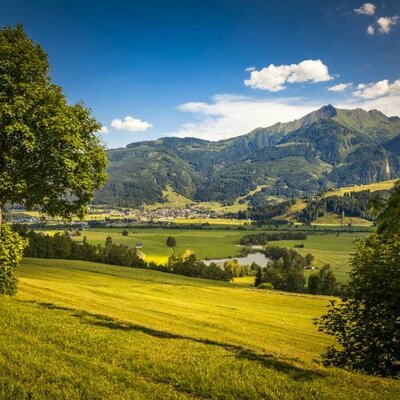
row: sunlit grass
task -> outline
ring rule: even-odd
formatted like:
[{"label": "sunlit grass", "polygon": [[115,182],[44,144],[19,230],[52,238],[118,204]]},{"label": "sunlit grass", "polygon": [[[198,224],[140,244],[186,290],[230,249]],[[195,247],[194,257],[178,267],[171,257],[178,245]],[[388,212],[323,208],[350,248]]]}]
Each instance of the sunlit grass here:
[{"label": "sunlit grass", "polygon": [[322,368],[317,359],[331,340],[315,330],[311,319],[324,313],[328,298],[267,292],[238,285],[190,278],[150,271],[74,261],[27,259],[19,269],[20,290],[16,298],[0,300],[0,398],[11,399],[40,398],[61,399],[269,399],[274,400],[307,399],[399,399],[400,382]]}]

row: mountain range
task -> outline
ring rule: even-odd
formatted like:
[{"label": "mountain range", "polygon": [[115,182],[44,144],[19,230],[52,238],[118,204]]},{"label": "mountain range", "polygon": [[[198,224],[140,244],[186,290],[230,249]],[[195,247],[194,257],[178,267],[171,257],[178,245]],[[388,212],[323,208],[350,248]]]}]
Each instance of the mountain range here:
[{"label": "mountain range", "polygon": [[193,138],[167,137],[155,140],[132,143],[123,148],[108,150],[109,168],[109,179],[104,188],[95,194],[95,203],[134,207],[163,201],[163,192],[167,187],[191,200],[200,201],[217,201],[228,204],[258,188],[258,196],[298,197],[316,193],[337,186],[371,183],[400,177],[400,118],[387,116],[376,110],[367,111],[360,109],[340,109],[327,105],[297,120],[286,123],[278,123],[266,128],[258,128],[242,136],[214,142]]}]

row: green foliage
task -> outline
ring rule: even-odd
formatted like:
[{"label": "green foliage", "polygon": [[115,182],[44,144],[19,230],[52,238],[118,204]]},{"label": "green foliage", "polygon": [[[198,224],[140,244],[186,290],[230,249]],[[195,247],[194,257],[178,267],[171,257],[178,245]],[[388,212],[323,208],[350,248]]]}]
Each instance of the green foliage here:
[{"label": "green foliage", "polygon": [[130,233],[126,230],[123,230],[122,232],[122,236],[128,236],[129,234]]},{"label": "green foliage", "polygon": [[258,289],[268,290],[272,290],[274,289],[273,285],[269,282],[264,282],[257,286]]},{"label": "green foliage", "polygon": [[21,26],[0,29],[0,209],[7,203],[23,204],[29,207],[36,207],[51,216],[58,215],[68,218],[74,215],[82,216],[86,211],[86,204],[92,200],[92,192],[105,182],[106,155],[95,133],[101,126],[82,103],[68,105],[61,88],[52,83],[49,74],[49,65],[46,53],[27,36]]},{"label": "green foliage", "polygon": [[370,220],[374,219],[373,214],[371,211],[371,206],[377,202],[388,198],[390,193],[389,191],[379,191],[371,192],[369,190],[345,193],[343,196],[331,196],[309,202],[306,208],[302,210],[298,217],[298,221],[308,224],[325,215],[325,213],[330,212],[349,217],[359,217]]},{"label": "green foliage", "polygon": [[176,243],[176,239],[174,237],[170,236],[168,236],[166,240],[166,244],[168,247],[175,248],[177,244]]},{"label": "green foliage", "polygon": [[391,196],[387,201],[380,199],[379,198],[380,202],[378,204],[374,204],[378,215],[377,222],[377,230],[379,234],[388,235],[400,234],[400,181],[398,181],[395,186],[394,190]]},{"label": "green foliage", "polygon": [[52,236],[30,231],[21,233],[27,237],[29,244],[25,249],[24,256],[29,257],[60,259],[67,259],[82,260],[131,267],[144,267],[147,265],[140,256],[135,248],[119,244],[113,244],[111,237],[107,237],[104,246],[99,244],[95,245],[88,242],[85,236],[82,242],[78,242],[71,239],[68,235],[57,233]]},{"label": "green foliage", "polygon": [[263,232],[252,234],[248,234],[243,236],[240,241],[240,244],[245,246],[250,245],[266,245],[269,241],[290,240],[303,240],[307,239],[307,235],[303,232],[283,231],[279,232],[270,232],[272,233]]},{"label": "green foliage", "polygon": [[195,254],[190,254],[185,257],[177,257],[173,255],[169,258],[168,262],[165,268],[161,267],[160,266],[160,270],[163,270],[177,274],[197,278],[213,279],[214,280],[231,281],[234,276],[230,268],[222,268],[216,264],[212,263],[208,265],[201,261],[196,258]]},{"label": "green foliage", "polygon": [[334,295],[337,289],[337,285],[336,278],[329,265],[326,264],[316,273],[311,274],[308,279],[308,293],[315,294],[330,295]]},{"label": "green foliage", "polygon": [[12,231],[7,225],[2,225],[0,231],[0,294],[12,295],[16,293],[17,287],[17,279],[14,273],[14,271],[22,257],[24,249],[27,243],[25,239],[21,238],[18,234]]},{"label": "green foliage", "polygon": [[304,268],[306,265],[306,259],[294,250],[281,247],[268,246],[264,254],[272,260],[266,267],[261,269],[257,272],[255,284],[257,286],[266,282],[272,284],[275,289],[290,292],[295,292],[299,293],[304,292],[306,280],[304,274]]},{"label": "green foliage", "polygon": [[338,366],[353,370],[357,370],[376,375],[396,377],[400,375],[400,320],[399,316],[400,302],[400,236],[398,229],[400,223],[399,202],[400,188],[397,184],[395,191],[378,216],[378,231],[363,241],[359,242],[357,251],[352,261],[352,268],[347,293],[339,304],[332,304],[327,314],[316,321],[319,330],[335,337],[341,348],[330,347],[324,357],[325,364]]}]

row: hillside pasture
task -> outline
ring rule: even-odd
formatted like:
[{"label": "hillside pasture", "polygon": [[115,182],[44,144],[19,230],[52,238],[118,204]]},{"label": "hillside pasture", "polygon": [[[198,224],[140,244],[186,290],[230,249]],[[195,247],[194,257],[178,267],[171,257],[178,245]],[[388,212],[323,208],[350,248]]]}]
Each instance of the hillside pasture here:
[{"label": "hillside pasture", "polygon": [[283,400],[296,399],[399,400],[400,386],[399,381],[382,379],[321,367],[318,356],[333,341],[315,330],[311,320],[324,312],[329,299],[324,297],[292,295],[242,288],[237,285],[176,276],[158,272],[74,261],[26,259],[19,269],[20,290],[16,298],[4,298],[0,303],[0,398],[115,399],[255,399]]}]

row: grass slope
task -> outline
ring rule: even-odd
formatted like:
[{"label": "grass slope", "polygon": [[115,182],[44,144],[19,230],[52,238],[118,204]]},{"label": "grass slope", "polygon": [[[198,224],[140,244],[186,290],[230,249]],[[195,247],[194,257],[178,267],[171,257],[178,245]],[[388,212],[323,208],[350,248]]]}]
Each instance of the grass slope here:
[{"label": "grass slope", "polygon": [[73,261],[27,259],[19,269],[20,290],[16,299],[1,298],[0,306],[0,398],[115,399],[284,399],[399,399],[400,382],[375,378],[322,367],[315,360],[331,341],[317,331],[310,320],[324,312],[328,299],[320,297],[288,295],[246,289],[230,284],[199,280],[148,271]]},{"label": "grass slope", "polygon": [[372,192],[382,190],[391,190],[394,186],[397,181],[397,179],[391,180],[374,183],[371,184],[361,185],[342,187],[335,190],[330,191],[324,194],[324,197],[335,196],[342,196],[346,193],[354,192],[358,192],[366,190],[370,190]]}]

